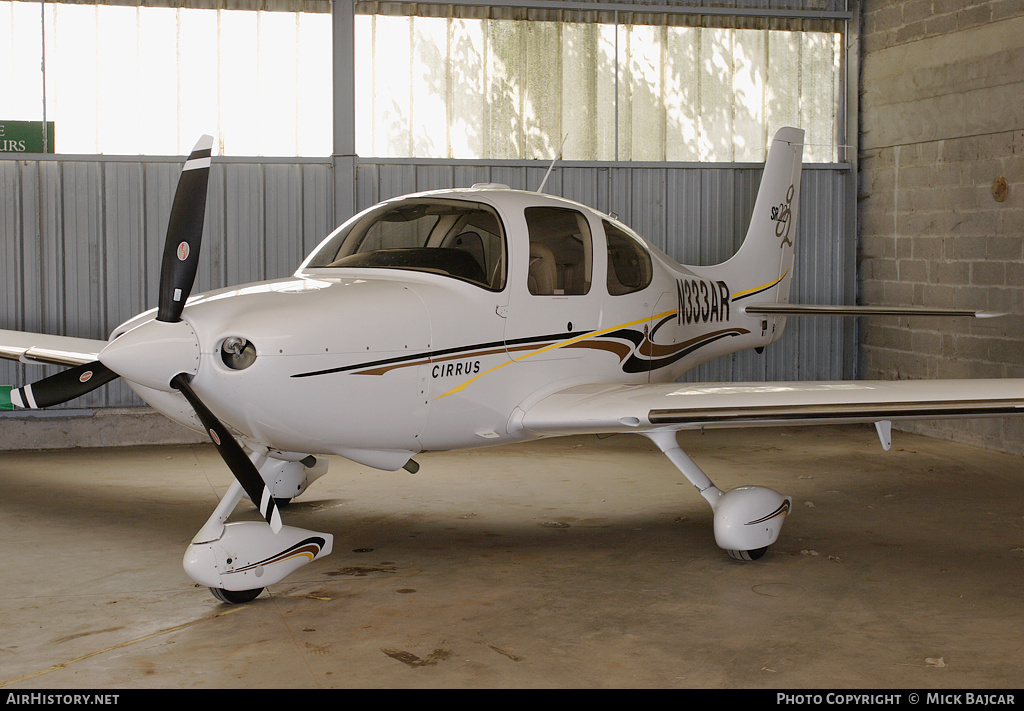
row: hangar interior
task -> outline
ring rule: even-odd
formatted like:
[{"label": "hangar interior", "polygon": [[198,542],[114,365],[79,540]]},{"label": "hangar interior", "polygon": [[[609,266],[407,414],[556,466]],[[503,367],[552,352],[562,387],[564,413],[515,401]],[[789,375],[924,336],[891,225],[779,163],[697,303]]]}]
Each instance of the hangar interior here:
[{"label": "hangar interior", "polygon": [[[201,132],[216,136],[198,291],[289,275],[323,236],[356,211],[402,193],[491,182],[535,190],[559,153],[544,190],[615,214],[664,252],[683,263],[712,265],[732,255],[746,231],[770,135],[783,124],[807,129],[794,302],[977,308],[1010,314],[983,322],[932,318],[790,319],[784,339],[761,354],[746,352],[701,366],[686,376],[692,382],[1024,377],[1024,6],[1015,0],[628,1],[519,0],[401,3],[306,0],[103,0],[0,3],[2,121],[54,121],[56,137],[38,153],[0,153],[0,328],[98,338],[156,302],[159,256],[181,158]],[[1021,418],[919,422],[894,435],[894,451],[882,452],[871,428],[784,428],[681,436],[686,452],[731,485],[765,482],[794,495],[794,516],[768,558],[746,565],[727,559],[710,539],[706,506],[646,439],[592,436],[424,457],[420,474],[378,472],[343,461],[285,514],[334,531],[337,551],[247,606],[223,607],[184,578],[178,557],[232,479],[206,439],[162,418],[121,383],[112,383],[68,404],[40,412],[0,412],[3,554],[9,584],[1,597],[0,685],[9,688],[143,686],[920,687],[1018,687],[1024,661],[1024,517],[1020,493]],[[28,383],[57,371],[54,367],[0,360],[0,383]]]}]

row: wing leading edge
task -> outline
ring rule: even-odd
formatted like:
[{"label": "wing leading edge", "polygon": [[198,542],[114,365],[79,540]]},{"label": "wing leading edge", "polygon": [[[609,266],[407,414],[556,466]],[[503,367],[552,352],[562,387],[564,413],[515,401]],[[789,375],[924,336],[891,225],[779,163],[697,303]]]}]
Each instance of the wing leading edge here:
[{"label": "wing leading edge", "polygon": [[750,382],[746,383],[626,385],[593,384],[575,387],[551,394],[521,411],[518,421],[520,428],[539,435],[627,432],[713,428],[759,427],[793,425],[863,423],[916,419],[967,418],[1024,414],[1024,379],[971,379],[965,380],[889,381]]},{"label": "wing leading edge", "polygon": [[100,351],[107,345],[107,341],[51,335],[0,329],[0,358],[19,361],[25,363],[37,363],[70,366],[82,365],[95,361]]}]

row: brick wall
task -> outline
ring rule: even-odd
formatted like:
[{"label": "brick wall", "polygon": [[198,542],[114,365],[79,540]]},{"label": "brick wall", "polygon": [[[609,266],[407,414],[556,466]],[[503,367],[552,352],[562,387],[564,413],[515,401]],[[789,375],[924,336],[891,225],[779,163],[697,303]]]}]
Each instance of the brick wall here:
[{"label": "brick wall", "polygon": [[[861,320],[860,376],[866,378],[1024,377],[1024,0],[907,0],[903,2],[868,0],[862,5],[859,248],[860,303],[963,307],[1012,312],[1010,317],[987,320],[880,318]],[[1024,454],[1024,418],[916,423],[904,429]],[[1009,188],[1002,202],[993,199],[993,183],[1002,177]]]}]

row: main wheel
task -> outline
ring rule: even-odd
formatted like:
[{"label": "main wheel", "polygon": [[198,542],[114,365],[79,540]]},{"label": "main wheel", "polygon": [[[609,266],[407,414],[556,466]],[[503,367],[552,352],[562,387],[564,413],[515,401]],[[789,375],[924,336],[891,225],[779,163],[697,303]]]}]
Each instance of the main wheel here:
[{"label": "main wheel", "polygon": [[249,602],[257,598],[262,592],[264,588],[253,589],[240,591],[233,591],[211,587],[210,590],[214,597],[225,603],[232,604],[237,604]]},{"label": "main wheel", "polygon": [[769,547],[766,546],[761,548],[747,551],[735,550],[728,550],[728,554],[733,558],[738,560],[749,561],[757,560],[764,556]]}]

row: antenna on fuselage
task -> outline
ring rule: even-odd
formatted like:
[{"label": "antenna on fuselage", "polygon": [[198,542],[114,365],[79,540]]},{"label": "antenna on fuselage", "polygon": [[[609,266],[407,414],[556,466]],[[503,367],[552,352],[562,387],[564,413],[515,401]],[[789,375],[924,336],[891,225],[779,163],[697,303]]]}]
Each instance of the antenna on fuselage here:
[{"label": "antenna on fuselage", "polygon": [[568,132],[564,137],[560,145],[558,152],[552,161],[537,191],[539,193],[543,192],[544,187],[556,163],[561,157],[563,147],[568,137]]}]

